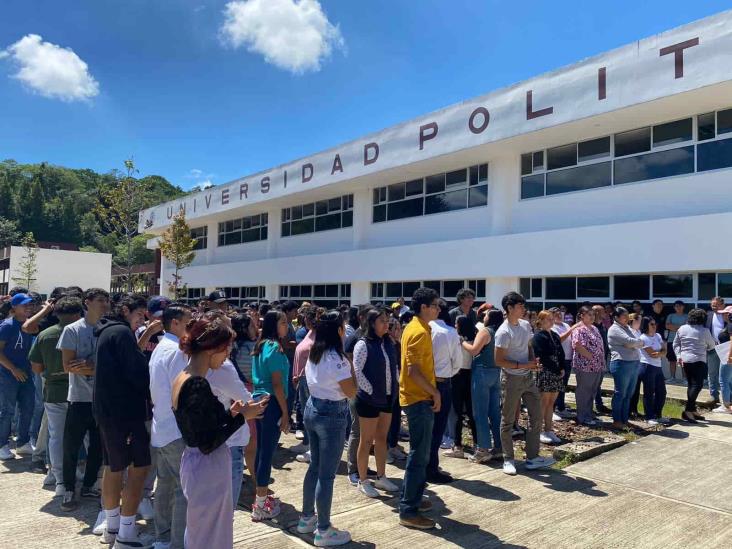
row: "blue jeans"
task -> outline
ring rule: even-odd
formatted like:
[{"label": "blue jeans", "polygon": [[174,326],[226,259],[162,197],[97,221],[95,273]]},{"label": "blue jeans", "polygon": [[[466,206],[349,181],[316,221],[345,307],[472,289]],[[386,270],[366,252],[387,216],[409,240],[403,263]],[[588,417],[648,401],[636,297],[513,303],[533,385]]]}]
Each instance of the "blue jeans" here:
[{"label": "blue jeans", "polygon": [[662,418],[662,411],[665,404],[666,394],[665,378],[661,367],[650,365],[646,365],[642,380],[643,386],[643,401],[646,420]]},{"label": "blue jeans", "polygon": [[232,484],[233,508],[236,509],[241,491],[244,466],[243,455],[244,446],[232,446],[230,447],[232,466]]},{"label": "blue jeans", "polygon": [[634,391],[638,377],[639,361],[613,360],[610,364],[610,372],[613,376],[614,380],[614,392],[612,400],[612,414],[614,422],[627,423],[629,416],[630,401]]},{"label": "blue jeans", "polygon": [[17,430],[17,447],[22,446],[30,441],[29,431],[35,404],[35,388],[32,374],[29,374],[27,379],[24,383],[19,382],[7,372],[0,372],[0,447],[7,445],[10,437],[12,420],[17,406],[19,410],[19,416]]},{"label": "blue jeans", "polygon": [[481,449],[488,449],[495,448],[498,452],[501,448],[500,429],[501,417],[500,398],[501,394],[500,373],[500,368],[487,368],[478,366],[473,368],[471,384],[473,413],[476,424],[477,437],[476,446]]},{"label": "blue jeans", "polygon": [[732,404],[732,364],[726,363],[720,365],[719,379],[721,388],[722,402],[727,405]]},{"label": "blue jeans", "polygon": [[30,427],[30,438],[34,446],[36,446],[43,416],[44,411],[43,392],[43,386],[40,374],[33,374],[35,389],[34,409]]},{"label": "blue jeans", "polygon": [[427,474],[432,475],[438,473],[439,467],[439,451],[442,438],[445,432],[452,407],[452,394],[451,381],[436,382],[437,388],[441,396],[441,406],[439,412],[435,413],[430,449],[430,457],[427,469]]},{"label": "blue jeans", "polygon": [[720,360],[715,350],[707,352],[708,385],[710,393],[713,399],[719,399],[720,395]]},{"label": "blue jeans", "polygon": [[48,441],[47,450],[48,456],[51,466],[51,470],[56,480],[57,485],[63,484],[63,439],[68,403],[65,402],[61,403],[45,403],[45,409],[48,425]]},{"label": "blue jeans", "polygon": [[348,421],[348,403],[346,399],[339,401],[325,400],[311,397],[306,404],[303,421],[309,435],[311,456],[311,460],[303,482],[303,517],[312,517],[317,507],[317,525],[319,530],[324,531],[330,527],[330,520],[334,478],[342,455],[345,439],[346,426]]},{"label": "blue jeans", "polygon": [[267,487],[270,483],[272,463],[273,456],[280,438],[281,432],[278,424],[280,420],[288,422],[287,418],[282,418],[282,411],[277,400],[273,397],[270,403],[266,408],[262,418],[256,420],[257,434],[257,449],[255,463],[256,487]]},{"label": "blue jeans", "polygon": [[[309,397],[310,396],[306,378],[303,374],[303,376],[299,378],[297,389],[297,393],[298,399],[303,416],[303,423],[304,421],[304,411],[306,408]],[[309,445],[309,437],[307,429],[303,429],[303,433],[304,437],[302,441],[303,445]]]},{"label": "blue jeans", "polygon": [[417,516],[424,491],[426,482],[426,471],[428,462],[435,416],[431,401],[420,401],[403,408],[407,416],[410,439],[410,450],[407,458],[399,505],[400,518],[407,518]]}]

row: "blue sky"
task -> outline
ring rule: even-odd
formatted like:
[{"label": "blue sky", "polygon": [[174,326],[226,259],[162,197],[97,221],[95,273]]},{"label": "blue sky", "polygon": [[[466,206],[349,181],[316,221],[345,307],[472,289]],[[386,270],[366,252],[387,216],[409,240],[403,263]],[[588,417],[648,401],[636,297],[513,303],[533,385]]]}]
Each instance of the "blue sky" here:
[{"label": "blue sky", "polygon": [[729,8],[729,2],[712,0],[617,1],[609,3],[570,1],[519,2],[464,0],[237,0],[3,0],[0,50],[0,157],[25,162],[46,162],[107,172],[133,155],[142,175],[159,174],[187,189],[206,180],[218,184],[303,156],[428,112]]}]

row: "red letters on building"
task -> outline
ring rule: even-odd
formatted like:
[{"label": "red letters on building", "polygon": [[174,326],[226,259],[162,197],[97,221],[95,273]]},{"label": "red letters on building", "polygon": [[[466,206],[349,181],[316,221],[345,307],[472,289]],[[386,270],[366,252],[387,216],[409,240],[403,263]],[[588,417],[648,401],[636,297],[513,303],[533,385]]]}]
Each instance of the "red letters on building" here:
[{"label": "red letters on building", "polygon": [[683,59],[684,50],[691,47],[699,45],[699,38],[697,37],[692,39],[669,46],[660,49],[660,56],[664,56],[674,52],[675,59],[675,78],[678,79],[684,77],[683,66],[684,57]]}]

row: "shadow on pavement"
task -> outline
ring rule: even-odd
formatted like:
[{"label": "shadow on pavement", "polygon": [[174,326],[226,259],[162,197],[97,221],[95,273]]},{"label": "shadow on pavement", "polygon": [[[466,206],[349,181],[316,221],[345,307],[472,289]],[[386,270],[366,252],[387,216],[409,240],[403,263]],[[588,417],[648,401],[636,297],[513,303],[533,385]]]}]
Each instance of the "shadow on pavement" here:
[{"label": "shadow on pavement", "polygon": [[565,472],[560,470],[538,470],[534,471],[525,471],[526,476],[543,482],[547,488],[560,492],[570,493],[575,492],[595,497],[608,497],[607,493],[596,488],[596,483],[587,479],[577,478],[569,475]]}]

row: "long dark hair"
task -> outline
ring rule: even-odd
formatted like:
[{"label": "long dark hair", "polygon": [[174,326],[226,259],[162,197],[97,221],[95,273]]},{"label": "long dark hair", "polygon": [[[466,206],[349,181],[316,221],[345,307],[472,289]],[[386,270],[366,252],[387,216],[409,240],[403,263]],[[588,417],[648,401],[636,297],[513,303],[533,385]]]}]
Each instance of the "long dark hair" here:
[{"label": "long dark hair", "polygon": [[260,354],[265,342],[270,341],[276,343],[279,352],[284,352],[284,348],[283,343],[279,337],[278,330],[278,324],[281,319],[286,319],[286,315],[282,312],[277,310],[269,310],[264,316],[262,323],[262,329],[259,337],[252,352],[252,356],[257,356]]},{"label": "long dark hair", "polygon": [[493,310],[488,311],[484,325],[489,328],[493,328],[494,332],[498,330],[498,329],[504,321],[504,317],[503,312],[496,309],[491,309]]},{"label": "long dark hair", "polygon": [[477,335],[477,331],[474,325],[470,321],[468,317],[464,315],[459,315],[456,319],[455,323],[456,325],[457,333],[462,337],[469,341],[473,341]]},{"label": "long dark hair", "polygon": [[333,310],[321,316],[315,325],[315,338],[309,354],[309,358],[314,364],[318,364],[327,351],[335,351],[341,358],[345,357],[342,340],[339,331],[343,326],[343,317],[339,311]]},{"label": "long dark hair", "polygon": [[368,339],[380,339],[376,334],[374,325],[376,321],[379,317],[386,314],[388,319],[387,311],[383,308],[377,307],[367,311],[364,320],[364,337]]},{"label": "long dark hair", "polygon": [[112,306],[109,312],[104,317],[111,320],[127,323],[127,319],[124,313],[124,308],[127,308],[128,314],[138,309],[147,309],[147,300],[143,295],[134,293],[128,293],[120,296]]}]

